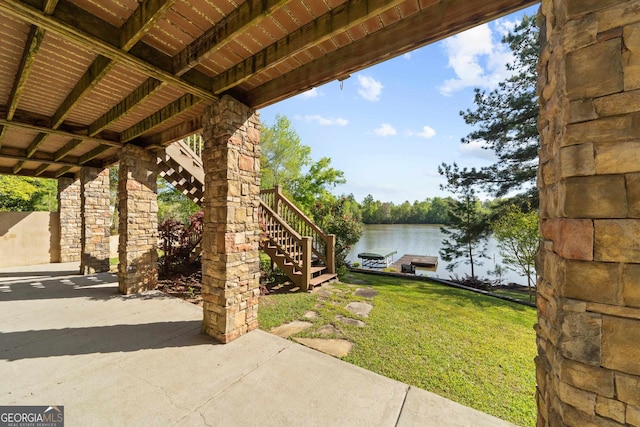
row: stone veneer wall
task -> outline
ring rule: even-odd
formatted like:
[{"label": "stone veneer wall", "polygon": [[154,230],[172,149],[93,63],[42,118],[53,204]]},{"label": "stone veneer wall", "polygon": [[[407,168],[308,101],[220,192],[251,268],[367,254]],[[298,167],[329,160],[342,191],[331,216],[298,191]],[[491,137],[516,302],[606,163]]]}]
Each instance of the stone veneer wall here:
[{"label": "stone veneer wall", "polygon": [[259,147],[260,131],[259,114],[230,97],[224,96],[218,103],[208,108],[203,120],[205,145],[203,153],[205,176],[203,258],[202,273],[204,312],[202,331],[221,342],[226,343],[257,327],[257,313],[259,293],[258,216],[260,181],[260,154]]},{"label": "stone veneer wall", "polygon": [[157,255],[158,241],[158,224],[157,185],[158,169],[155,155],[135,146],[127,145],[120,150],[119,178],[118,187],[119,209],[119,265],[118,269],[119,283],[119,292],[129,294],[156,288],[158,277]]},{"label": "stone veneer wall", "polygon": [[109,169],[82,168],[80,175],[80,198],[82,227],[81,228],[81,273],[86,274],[109,271],[109,260],[110,250],[109,246],[110,228],[110,202]]},{"label": "stone veneer wall", "polygon": [[60,262],[75,262],[80,261],[81,255],[81,229],[82,227],[80,194],[81,192],[80,179],[64,178],[58,178],[58,203],[60,215]]},{"label": "stone veneer wall", "polygon": [[640,3],[636,1],[608,0],[543,0],[540,18],[542,47],[539,66],[540,119],[539,124],[541,139],[539,182],[541,201],[541,228],[543,239],[538,256],[537,384],[538,425],[640,425]]}]

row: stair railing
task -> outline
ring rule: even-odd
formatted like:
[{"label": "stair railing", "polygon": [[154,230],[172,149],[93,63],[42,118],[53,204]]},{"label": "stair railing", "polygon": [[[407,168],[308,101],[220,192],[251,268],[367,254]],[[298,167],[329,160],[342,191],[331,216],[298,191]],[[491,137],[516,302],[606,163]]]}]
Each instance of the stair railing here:
[{"label": "stair railing", "polygon": [[327,273],[335,274],[335,235],[331,234],[326,234],[301,211],[283,195],[280,188],[277,185],[275,188],[261,191],[260,195],[262,203],[268,207],[275,213],[300,236],[307,236],[311,237],[313,253],[323,262],[327,269]]},{"label": "stair railing", "polygon": [[[259,212],[260,224],[266,236],[266,240],[277,248],[280,254],[285,258],[285,262],[288,263],[301,273],[300,281],[296,280],[296,284],[306,290],[308,289],[311,279],[311,269],[312,239],[308,236],[302,236],[279,217],[279,215],[264,203],[260,203]],[[292,276],[291,280],[295,280]]]}]

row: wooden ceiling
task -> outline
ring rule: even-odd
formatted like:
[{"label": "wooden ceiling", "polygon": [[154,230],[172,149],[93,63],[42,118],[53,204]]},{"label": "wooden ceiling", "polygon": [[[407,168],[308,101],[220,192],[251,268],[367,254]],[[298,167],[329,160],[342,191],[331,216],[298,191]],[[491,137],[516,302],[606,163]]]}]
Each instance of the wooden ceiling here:
[{"label": "wooden ceiling", "polygon": [[114,162],[118,148],[132,143],[153,150],[199,130],[204,109],[225,93],[257,109],[446,37],[533,4],[534,0],[111,0],[0,0],[0,173],[58,178],[78,172],[82,166],[104,167]]}]

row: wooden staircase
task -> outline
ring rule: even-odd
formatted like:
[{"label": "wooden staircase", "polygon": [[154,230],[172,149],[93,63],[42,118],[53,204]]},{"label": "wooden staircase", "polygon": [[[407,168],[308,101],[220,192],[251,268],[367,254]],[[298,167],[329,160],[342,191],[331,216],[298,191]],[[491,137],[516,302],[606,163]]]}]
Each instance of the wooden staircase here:
[{"label": "wooden staircase", "polygon": [[[260,240],[260,247],[297,287],[305,291],[310,290],[314,287],[337,279],[335,267],[335,235],[327,235],[282,194],[281,190],[277,187],[273,189],[261,191],[259,211],[260,223],[263,233]],[[166,148],[164,154],[157,158],[161,176],[186,196],[198,204],[202,204],[204,193],[204,171],[201,158],[202,140],[198,134],[174,143]]]}]

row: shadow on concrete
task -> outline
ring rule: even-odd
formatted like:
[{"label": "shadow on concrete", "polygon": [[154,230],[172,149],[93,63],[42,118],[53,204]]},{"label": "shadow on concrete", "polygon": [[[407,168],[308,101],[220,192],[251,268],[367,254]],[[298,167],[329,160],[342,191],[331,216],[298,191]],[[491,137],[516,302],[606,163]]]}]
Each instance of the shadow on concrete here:
[{"label": "shadow on concrete", "polygon": [[0,360],[12,360],[100,353],[133,352],[145,349],[155,349],[171,347],[182,347],[207,344],[217,344],[212,338],[199,334],[201,321],[175,321],[143,324],[121,324],[117,325],[22,331],[0,333],[0,339],[3,348],[0,352]]},{"label": "shadow on concrete", "polygon": [[26,271],[8,271],[6,268],[5,271],[0,272],[0,278],[17,278],[24,277],[47,276],[60,276],[79,275],[79,269],[68,270],[60,271],[62,270],[42,271],[34,271],[30,272]]},{"label": "shadow on concrete", "polygon": [[[7,301],[71,298],[89,298],[95,300],[105,300],[112,298],[118,294],[117,279],[115,275],[108,273],[97,274],[84,276],[72,275],[57,277],[36,276],[30,275],[23,278],[13,276],[14,280],[0,280],[0,302]],[[140,298],[159,298],[163,295],[142,294]]]}]

